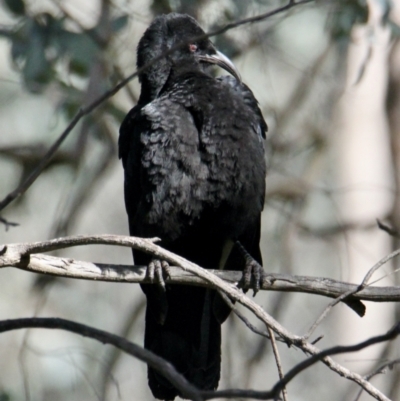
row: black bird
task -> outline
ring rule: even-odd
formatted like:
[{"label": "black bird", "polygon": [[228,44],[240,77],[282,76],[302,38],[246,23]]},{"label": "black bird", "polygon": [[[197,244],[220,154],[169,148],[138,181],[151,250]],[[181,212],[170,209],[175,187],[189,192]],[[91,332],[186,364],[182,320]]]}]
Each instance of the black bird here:
[{"label": "black bird", "polygon": [[[265,181],[264,139],[267,127],[256,100],[248,87],[242,83],[234,66],[222,53],[218,52],[195,20],[191,16],[172,13],[157,17],[145,32],[139,43],[137,53],[137,66],[140,71],[141,93],[138,103],[128,114],[120,127],[119,152],[125,172],[125,200],[131,235],[143,237],[161,237],[161,246],[205,268],[253,271],[257,279],[263,274],[260,248],[260,218],[264,203]],[[147,299],[145,339],[145,347],[172,363],[189,381],[200,389],[212,390],[217,388],[220,377],[221,351],[221,324],[229,314],[229,309],[215,291],[197,287],[174,285],[164,285],[161,272],[167,268],[166,262],[152,259],[146,254],[134,251],[135,264],[148,266],[148,273],[155,273],[160,285],[141,285]],[[148,373],[149,385],[154,396],[159,399],[172,400],[181,393],[160,374],[149,366]],[[209,70],[214,63],[234,75],[215,79]]]}]

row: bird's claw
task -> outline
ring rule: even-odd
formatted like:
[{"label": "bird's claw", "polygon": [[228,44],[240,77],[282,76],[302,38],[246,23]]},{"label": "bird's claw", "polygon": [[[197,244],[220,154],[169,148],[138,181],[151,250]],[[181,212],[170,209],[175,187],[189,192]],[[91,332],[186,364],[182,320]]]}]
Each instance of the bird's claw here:
[{"label": "bird's claw", "polygon": [[244,288],[246,291],[250,288],[254,289],[253,290],[253,296],[255,296],[262,286],[264,280],[266,276],[266,274],[262,266],[258,262],[253,259],[249,260],[246,260],[244,271],[243,280],[244,284]]},{"label": "bird's claw", "polygon": [[167,290],[166,289],[164,274],[168,279],[170,276],[170,271],[168,262],[164,260],[152,259],[148,266],[147,271],[147,275],[151,283],[155,283],[160,286],[163,291]]},{"label": "bird's claw", "polygon": [[245,260],[245,266],[243,272],[243,288],[245,292],[250,288],[254,289],[253,290],[253,296],[255,296],[262,286],[265,279],[267,275],[263,268],[247,251],[242,245],[239,241],[236,243]]}]

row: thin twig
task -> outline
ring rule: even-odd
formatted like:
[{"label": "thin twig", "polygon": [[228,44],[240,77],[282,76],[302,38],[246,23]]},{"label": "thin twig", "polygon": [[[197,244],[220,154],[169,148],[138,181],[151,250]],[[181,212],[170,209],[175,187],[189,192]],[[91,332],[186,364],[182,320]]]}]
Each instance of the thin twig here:
[{"label": "thin twig", "polygon": [[[256,334],[257,334],[268,339],[270,339],[270,334],[267,333],[269,332],[259,330],[256,326],[255,326],[242,314],[235,308],[234,310],[233,308],[233,313],[253,332]],[[279,337],[278,340],[282,341]]]},{"label": "thin twig", "polygon": [[0,216],[0,223],[3,223],[5,225],[5,229],[7,232],[10,227],[14,227],[19,226],[19,223],[11,222],[10,222],[4,218]]},{"label": "thin twig", "polygon": [[[271,343],[273,352],[274,355],[280,381],[284,381],[284,375],[277,345],[273,331],[268,327],[267,328],[267,329],[269,333]],[[283,401],[287,401],[288,400],[287,395],[287,391],[286,386],[282,386],[282,393]]]},{"label": "thin twig", "polygon": [[[395,365],[400,364],[400,359],[397,359],[390,361],[380,366],[372,372],[364,377],[366,380],[370,380],[373,377],[379,374],[385,374],[388,369],[391,370],[393,369]],[[362,394],[363,393],[363,389],[361,388],[358,393],[354,401],[358,401]]]},{"label": "thin twig", "polygon": [[321,322],[327,316],[334,306],[343,301],[349,297],[365,289],[368,284],[368,282],[372,276],[378,269],[389,261],[394,258],[400,254],[400,249],[395,251],[384,257],[369,270],[362,281],[361,284],[354,289],[344,293],[331,302],[324,310],[320,316],[316,320],[305,335],[305,338],[308,339],[312,334]]},{"label": "thin twig", "polygon": [[[27,368],[27,362],[26,364],[28,346],[32,331],[26,330],[23,336],[22,343],[18,355],[18,363],[22,378],[25,398],[25,401],[30,401],[32,397],[31,398],[30,383],[30,378],[29,371]],[[38,313],[42,310],[47,301],[48,297],[48,291],[42,291],[37,303],[34,309],[34,316],[36,317]]]},{"label": "thin twig", "polygon": [[304,5],[312,2],[315,0],[301,0],[296,2],[291,0],[287,5],[283,6],[271,11],[252,17],[242,19],[238,21],[226,24],[224,27],[215,29],[214,31],[207,33],[206,37],[211,37],[219,35],[224,33],[232,29],[246,24],[260,22],[266,19],[283,12],[288,10],[296,6],[300,5]]},{"label": "thin twig", "polygon": [[[268,339],[270,339],[270,336],[267,331],[262,331],[260,330],[256,327],[242,314],[238,311],[234,303],[232,303],[230,299],[221,291],[217,291],[227,305],[229,306],[232,311],[252,332]],[[216,274],[218,274],[218,271],[215,271]]]},{"label": "thin twig", "polygon": [[[272,389],[268,391],[240,390],[223,390],[212,392],[201,392],[204,398],[204,399],[223,398],[238,398],[242,397],[260,399],[275,399],[287,384],[300,373],[314,364],[319,361],[323,361],[329,356],[345,353],[349,353],[359,351],[373,345],[395,339],[400,333],[400,323],[398,323],[384,335],[376,336],[357,344],[348,346],[336,346],[316,353],[294,367],[280,380],[274,385]],[[376,393],[377,394],[370,394],[375,398],[381,400],[390,401],[385,395]]]},{"label": "thin twig", "polygon": [[[116,380],[114,379],[113,372],[118,363],[120,358],[123,354],[121,350],[117,348],[113,348],[107,355],[101,375],[102,377],[100,381],[101,383],[101,401],[106,401],[106,394],[111,380],[115,384]],[[144,298],[138,303],[133,303],[131,310],[127,315],[128,317],[124,316],[123,319],[124,323],[123,327],[120,331],[119,335],[123,338],[128,338],[131,331],[133,327],[138,327],[140,324],[136,324],[139,317],[142,313],[145,308],[146,302]]]},{"label": "thin twig", "polygon": [[384,257],[373,266],[368,272],[364,278],[362,282],[360,287],[365,288],[365,287],[372,276],[379,268],[400,254],[400,249],[398,249],[387,255]]}]

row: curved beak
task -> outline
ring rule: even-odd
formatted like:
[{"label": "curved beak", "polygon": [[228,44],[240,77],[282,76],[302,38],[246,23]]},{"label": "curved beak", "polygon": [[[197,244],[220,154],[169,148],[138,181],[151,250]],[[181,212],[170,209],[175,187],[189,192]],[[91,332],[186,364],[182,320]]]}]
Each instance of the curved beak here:
[{"label": "curved beak", "polygon": [[237,70],[235,66],[229,58],[222,53],[216,50],[216,54],[210,55],[197,55],[197,58],[202,61],[205,62],[212,64],[215,64],[222,68],[231,74],[241,83],[241,79],[239,71]]}]

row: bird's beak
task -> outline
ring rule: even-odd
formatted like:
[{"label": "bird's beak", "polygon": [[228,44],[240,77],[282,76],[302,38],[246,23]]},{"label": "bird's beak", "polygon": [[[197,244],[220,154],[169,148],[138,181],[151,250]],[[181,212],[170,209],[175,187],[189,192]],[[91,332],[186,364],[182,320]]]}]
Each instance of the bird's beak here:
[{"label": "bird's beak", "polygon": [[218,65],[219,66],[231,74],[241,83],[241,79],[239,71],[237,70],[235,66],[229,58],[222,53],[216,50],[216,54],[210,55],[198,55],[197,58],[202,61],[205,62]]}]

